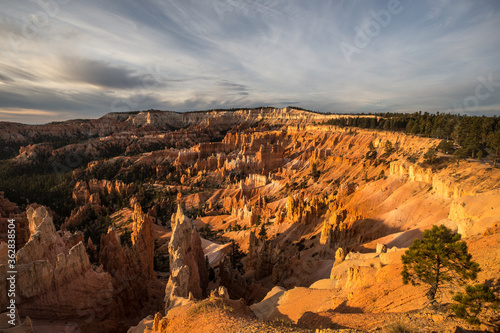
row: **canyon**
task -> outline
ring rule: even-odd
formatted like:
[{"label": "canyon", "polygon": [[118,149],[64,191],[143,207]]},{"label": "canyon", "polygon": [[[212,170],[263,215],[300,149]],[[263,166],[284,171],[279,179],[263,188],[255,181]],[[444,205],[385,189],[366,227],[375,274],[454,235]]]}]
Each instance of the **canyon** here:
[{"label": "canyon", "polygon": [[[17,311],[27,331],[78,332],[191,332],[258,331],[309,332],[318,329],[362,331],[387,330],[398,322],[422,331],[456,332],[457,327],[475,329],[446,310],[437,313],[428,307],[423,286],[403,285],[401,256],[424,231],[441,224],[462,235],[474,259],[481,267],[477,282],[500,280],[500,171],[485,160],[458,159],[440,150],[435,164],[426,163],[425,152],[439,146],[441,140],[398,132],[329,125],[330,119],[351,119],[355,116],[324,114],[291,108],[266,108],[178,113],[154,110],[108,114],[98,119],[69,121],[38,126],[0,122],[0,140],[9,158],[2,161],[17,177],[20,172],[59,176],[51,189],[66,194],[56,204],[41,198],[0,189],[0,227],[0,306],[7,308],[7,219],[16,220]],[[450,303],[451,296],[443,292],[443,303]],[[7,333],[22,326],[0,328]]]}]

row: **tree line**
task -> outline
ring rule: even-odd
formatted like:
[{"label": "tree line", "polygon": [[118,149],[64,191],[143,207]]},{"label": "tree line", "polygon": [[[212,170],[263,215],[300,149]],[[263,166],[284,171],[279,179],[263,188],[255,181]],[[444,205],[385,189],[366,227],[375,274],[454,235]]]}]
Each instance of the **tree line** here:
[{"label": "tree line", "polygon": [[498,161],[500,153],[500,118],[496,116],[495,117],[459,115],[444,113],[439,113],[433,114],[421,111],[413,114],[397,113],[384,113],[370,116],[366,115],[362,115],[328,120],[323,124],[344,127],[352,127],[402,132],[408,134],[441,139],[449,143],[457,145],[458,149],[454,150],[454,154],[459,158],[482,158],[490,154],[494,162]]}]

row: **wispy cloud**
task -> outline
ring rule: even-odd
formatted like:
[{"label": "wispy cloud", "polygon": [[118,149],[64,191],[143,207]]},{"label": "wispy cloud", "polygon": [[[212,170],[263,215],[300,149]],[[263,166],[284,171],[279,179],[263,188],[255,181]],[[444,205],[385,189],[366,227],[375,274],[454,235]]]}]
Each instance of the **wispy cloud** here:
[{"label": "wispy cloud", "polygon": [[[158,108],[181,111],[222,107],[247,107],[268,104],[283,106],[293,104],[312,109],[337,112],[412,111],[420,110],[457,112],[455,105],[474,93],[478,76],[496,72],[499,68],[500,44],[500,3],[467,0],[447,1],[400,1],[401,11],[390,16],[390,21],[370,36],[367,44],[352,56],[349,64],[339,45],[344,42],[353,45],[358,30],[366,30],[378,22],[375,16],[388,10],[390,1],[328,1],[316,2],[272,0],[159,1],[155,0],[103,1],[71,1],[59,5],[57,12],[50,13],[35,2],[16,2],[1,0],[2,12],[0,16],[0,112],[0,118],[28,122],[47,117],[47,121],[77,117],[96,117],[115,110]],[[462,112],[500,113],[500,86],[488,98],[479,100],[479,106]],[[11,110],[22,110],[17,117]]]}]

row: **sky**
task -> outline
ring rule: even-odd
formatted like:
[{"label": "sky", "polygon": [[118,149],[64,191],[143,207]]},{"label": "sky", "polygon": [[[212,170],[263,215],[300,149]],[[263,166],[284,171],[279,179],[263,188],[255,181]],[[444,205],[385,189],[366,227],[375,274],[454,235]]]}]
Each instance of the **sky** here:
[{"label": "sky", "polygon": [[266,106],[284,107],[290,105],[323,112],[347,113],[436,111],[477,115],[500,115],[500,0],[383,0],[379,1],[265,0],[0,0],[0,121],[39,123],[78,118],[97,118],[109,112],[153,109],[179,111]]}]

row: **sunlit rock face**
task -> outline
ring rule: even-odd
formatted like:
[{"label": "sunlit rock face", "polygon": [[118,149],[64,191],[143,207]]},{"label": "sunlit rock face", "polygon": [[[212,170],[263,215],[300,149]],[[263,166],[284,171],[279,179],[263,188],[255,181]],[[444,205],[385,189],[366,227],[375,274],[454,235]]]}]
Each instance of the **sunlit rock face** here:
[{"label": "sunlit rock face", "polygon": [[200,300],[205,294],[208,281],[208,274],[200,238],[190,219],[185,216],[180,206],[178,206],[176,214],[172,216],[172,236],[169,243],[168,248],[170,259],[170,268],[171,274],[166,287],[165,294],[165,311],[167,311],[192,297]]},{"label": "sunlit rock face", "polygon": [[[101,320],[109,316],[116,311],[113,296],[113,289],[111,276],[107,273],[97,270],[90,265],[89,259],[82,241],[72,245],[75,241],[75,237],[61,237],[60,233],[56,231],[50,214],[43,205],[36,208],[28,207],[27,216],[32,234],[30,240],[18,252],[16,256],[18,274],[17,279],[18,300],[17,305],[21,316],[28,316],[32,318],[46,318],[63,319],[88,318],[88,316]],[[107,306],[103,308],[96,308],[100,302],[106,302]],[[2,294],[1,298],[3,307],[7,296]],[[3,293],[7,290],[2,288]]]}]

